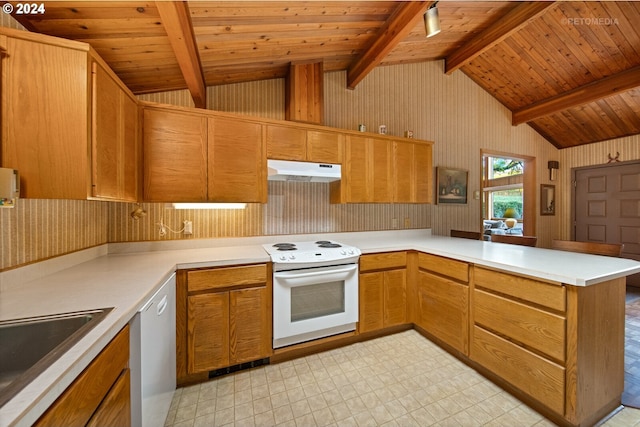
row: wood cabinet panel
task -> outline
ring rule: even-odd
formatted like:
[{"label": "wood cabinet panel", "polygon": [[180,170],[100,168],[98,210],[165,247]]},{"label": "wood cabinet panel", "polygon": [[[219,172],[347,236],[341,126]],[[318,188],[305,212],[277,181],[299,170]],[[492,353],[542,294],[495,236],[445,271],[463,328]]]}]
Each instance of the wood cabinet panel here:
[{"label": "wood cabinet panel", "polygon": [[[36,423],[35,426],[66,426],[70,427],[85,426],[110,390],[127,367],[129,360],[129,327],[127,324],[122,330],[105,348],[48,409]],[[121,384],[123,396],[110,396],[109,399],[124,400],[130,399],[126,385]],[[106,413],[101,415],[111,419],[111,416]],[[119,418],[118,414],[112,415]]]},{"label": "wood cabinet panel", "polygon": [[258,265],[234,267],[227,267],[214,269],[192,270],[187,272],[188,282],[188,291],[191,292],[241,286],[245,287],[249,285],[264,284],[267,280],[267,267],[263,264]]},{"label": "wood cabinet panel", "polygon": [[188,297],[188,331],[187,336],[188,358],[187,369],[189,375],[200,372],[214,370],[222,367],[229,366],[230,357],[229,350],[229,292],[221,292],[196,295]]},{"label": "wood cabinet panel", "polygon": [[393,170],[394,194],[393,201],[396,203],[411,203],[415,201],[413,193],[413,188],[415,188],[414,175],[414,161],[413,144],[401,142],[394,142]]},{"label": "wood cabinet panel", "polygon": [[122,166],[124,177],[124,182],[122,185],[122,200],[131,201],[138,201],[141,197],[140,184],[142,175],[141,148],[140,125],[139,127],[140,117],[137,101],[123,94],[122,110],[123,118],[123,126],[124,158]]},{"label": "wood cabinet panel", "polygon": [[314,130],[307,130],[307,161],[312,162],[336,164],[342,164],[343,156],[344,137],[342,133],[338,132],[329,132]]},{"label": "wood cabinet panel", "polygon": [[514,344],[475,325],[473,331],[474,337],[470,357],[515,386],[559,414],[564,414],[565,404],[565,368]]},{"label": "wood cabinet panel", "polygon": [[302,161],[306,161],[307,157],[307,132],[305,129],[291,126],[282,126],[270,124],[266,126],[267,135],[266,146],[267,159],[273,159]]},{"label": "wood cabinet panel", "polygon": [[393,252],[389,253],[369,254],[360,257],[359,294],[359,325],[358,329],[360,333],[372,331],[384,328],[407,323],[407,274],[406,270],[407,258],[406,252]]},{"label": "wood cabinet panel", "polygon": [[345,188],[340,189],[345,193],[343,202],[354,203],[392,203],[392,189],[391,158],[392,147],[389,141],[367,136],[348,135],[345,142],[344,184]]},{"label": "wood cabinet panel", "polygon": [[381,329],[384,321],[384,273],[370,273],[360,274],[359,279],[359,324],[358,328],[360,333]]},{"label": "wood cabinet panel", "polygon": [[383,322],[383,326],[386,327],[403,324],[407,322],[406,278],[406,269],[403,268],[384,272],[384,295],[383,299],[384,303]]},{"label": "wood cabinet panel", "polygon": [[418,274],[417,297],[417,324],[433,335],[464,354],[468,354],[469,330],[469,286],[421,270]]},{"label": "wood cabinet panel", "polygon": [[487,289],[546,307],[563,312],[566,310],[566,291],[565,287],[559,284],[548,283],[506,273],[486,269],[478,266],[474,266],[474,276],[475,286]]},{"label": "wood cabinet panel", "polygon": [[263,126],[258,123],[223,117],[209,117],[208,189],[208,199],[212,201],[225,202],[248,202],[267,203],[267,172],[263,133]]},{"label": "wood cabinet panel", "polygon": [[208,152],[207,121],[206,117],[195,114],[160,109],[144,108],[144,139],[143,143],[144,159],[144,197],[145,201],[201,202],[207,200],[207,156]]},{"label": "wood cabinet panel", "polygon": [[392,145],[389,141],[376,138],[372,138],[369,144],[368,151],[370,166],[369,184],[372,191],[370,201],[376,203],[389,203],[393,201],[392,161]]},{"label": "wood cabinet panel", "polygon": [[272,282],[269,264],[257,264],[244,266],[214,268],[198,270],[179,270],[177,288],[176,356],[178,384],[204,380],[209,371],[270,357],[272,353]]},{"label": "wood cabinet panel", "polygon": [[410,141],[394,141],[393,146],[394,150],[393,163],[394,203],[432,203],[432,145]]},{"label": "wood cabinet panel", "polygon": [[424,144],[414,144],[414,178],[415,186],[414,195],[415,199],[414,202],[421,203],[432,203],[433,199],[433,187],[432,183],[433,177],[433,173],[432,146]]},{"label": "wood cabinet panel", "polygon": [[87,425],[87,427],[122,427],[131,425],[131,411],[130,370],[126,368],[100,405]]},{"label": "wood cabinet panel", "polygon": [[339,183],[341,192],[343,192],[344,199],[339,202],[365,203],[371,201],[370,190],[370,166],[368,158],[368,138],[354,136],[350,135],[347,139],[345,150],[345,161],[343,174],[343,182]]},{"label": "wood cabinet panel", "polygon": [[405,267],[407,263],[407,253],[403,251],[401,252],[391,252],[372,254],[368,254],[360,256],[360,272],[375,270],[380,270]]},{"label": "wood cabinet panel", "polygon": [[92,65],[93,90],[92,107],[92,196],[96,198],[132,201],[138,201],[139,154],[138,115],[137,103],[123,90],[115,79],[95,60]]},{"label": "wood cabinet panel", "polygon": [[83,50],[11,37],[5,37],[6,55],[2,55],[2,109],[2,166],[19,170],[22,184],[20,197],[47,199],[86,199],[90,194],[89,124],[90,123],[88,49]]},{"label": "wood cabinet panel", "polygon": [[530,306],[476,289],[473,296],[474,318],[474,323],[486,329],[493,331],[510,338],[530,348],[543,353],[559,362],[565,362],[565,339],[566,321],[564,317]]},{"label": "wood cabinet panel", "polygon": [[438,256],[423,253],[419,253],[418,260],[419,268],[431,271],[444,276],[447,276],[465,283],[469,282],[469,264],[464,262]]},{"label": "wood cabinet panel", "polygon": [[263,287],[239,290],[230,292],[230,361],[231,365],[255,360],[267,357],[271,351],[271,339],[270,317],[271,305],[267,300],[267,288]]}]

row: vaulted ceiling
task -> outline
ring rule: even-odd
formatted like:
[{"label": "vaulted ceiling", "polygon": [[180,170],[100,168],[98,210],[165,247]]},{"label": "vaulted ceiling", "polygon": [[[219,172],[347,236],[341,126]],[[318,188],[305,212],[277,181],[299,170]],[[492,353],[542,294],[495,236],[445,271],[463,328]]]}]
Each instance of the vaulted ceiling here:
[{"label": "vaulted ceiling", "polygon": [[323,61],[324,71],[347,70],[347,86],[353,88],[376,66],[444,59],[444,73],[463,72],[513,112],[513,125],[528,123],[559,149],[640,133],[640,2],[572,2],[468,1],[441,0],[437,3],[442,32],[426,39],[422,16],[434,1],[192,1],[186,2],[68,1],[46,2],[46,14],[14,15],[28,30],[90,43],[133,92],[138,94],[189,88],[197,106],[206,106],[206,86],[284,77],[293,62]]}]

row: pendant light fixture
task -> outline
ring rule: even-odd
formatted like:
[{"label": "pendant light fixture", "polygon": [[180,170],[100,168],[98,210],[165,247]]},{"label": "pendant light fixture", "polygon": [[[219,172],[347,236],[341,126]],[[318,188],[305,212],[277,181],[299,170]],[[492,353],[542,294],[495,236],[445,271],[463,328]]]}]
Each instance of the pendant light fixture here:
[{"label": "pendant light fixture", "polygon": [[437,3],[439,2],[435,1],[424,14],[424,22],[426,34],[427,38],[437,35],[441,31],[440,27],[439,12],[438,14]]}]

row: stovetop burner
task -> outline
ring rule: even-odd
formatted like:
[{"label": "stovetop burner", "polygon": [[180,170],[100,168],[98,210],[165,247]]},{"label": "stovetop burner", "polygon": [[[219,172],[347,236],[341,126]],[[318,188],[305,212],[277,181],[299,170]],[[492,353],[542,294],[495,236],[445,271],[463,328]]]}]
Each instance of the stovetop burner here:
[{"label": "stovetop burner", "polygon": [[[327,242],[326,243],[322,243],[318,244],[318,247],[323,248],[339,248],[343,246],[337,243]],[[317,241],[316,243],[318,243]]]},{"label": "stovetop burner", "polygon": [[277,243],[273,245],[273,247],[277,248],[278,251],[293,251],[298,250],[298,249],[294,243]]}]

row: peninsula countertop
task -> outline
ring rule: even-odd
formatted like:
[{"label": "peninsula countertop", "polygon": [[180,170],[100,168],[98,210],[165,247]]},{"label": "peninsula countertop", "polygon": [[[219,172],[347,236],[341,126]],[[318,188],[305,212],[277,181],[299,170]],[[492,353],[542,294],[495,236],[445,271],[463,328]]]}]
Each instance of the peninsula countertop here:
[{"label": "peninsula countertop", "polygon": [[110,314],[45,371],[0,409],[0,426],[17,425],[31,425],[56,399],[129,321],[148,299],[176,269],[197,268],[271,262],[261,245],[278,241],[301,241],[331,239],[360,248],[363,254],[404,250],[416,250],[541,279],[560,282],[574,286],[587,286],[640,272],[640,263],[630,260],[455,238],[432,236],[429,230],[394,230],[377,232],[333,233],[319,233],[307,235],[275,236],[110,244],[98,251],[91,249],[86,257],[70,256],[69,266],[58,260],[50,267],[44,262],[0,274],[0,320],[12,319],[100,308],[114,307]]}]

